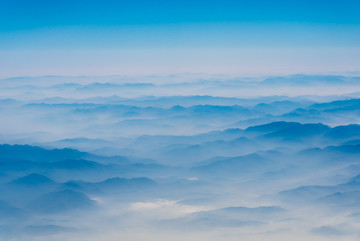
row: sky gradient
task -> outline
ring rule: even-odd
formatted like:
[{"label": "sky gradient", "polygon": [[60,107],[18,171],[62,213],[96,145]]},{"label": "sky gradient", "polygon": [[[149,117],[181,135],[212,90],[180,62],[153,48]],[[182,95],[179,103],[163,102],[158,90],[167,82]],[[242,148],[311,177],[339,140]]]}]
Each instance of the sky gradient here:
[{"label": "sky gradient", "polygon": [[44,75],[98,75],[121,74],[161,74],[195,72],[250,75],[304,73],[357,73],[360,69],[360,2],[355,0],[335,1],[282,0],[268,1],[261,0],[249,1],[216,1],[212,0],[202,1],[140,1],[136,0],[130,1],[97,0],[79,1],[1,0],[0,5],[0,77]]}]

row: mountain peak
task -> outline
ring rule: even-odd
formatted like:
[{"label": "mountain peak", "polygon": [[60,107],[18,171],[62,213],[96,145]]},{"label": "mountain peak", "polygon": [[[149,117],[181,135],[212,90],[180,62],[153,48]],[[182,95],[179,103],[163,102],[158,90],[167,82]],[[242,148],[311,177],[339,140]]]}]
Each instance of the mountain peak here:
[{"label": "mountain peak", "polygon": [[55,182],[49,178],[43,175],[37,173],[33,173],[28,175],[17,179],[12,181],[11,183],[13,184],[28,185],[39,185],[50,184],[54,184]]}]

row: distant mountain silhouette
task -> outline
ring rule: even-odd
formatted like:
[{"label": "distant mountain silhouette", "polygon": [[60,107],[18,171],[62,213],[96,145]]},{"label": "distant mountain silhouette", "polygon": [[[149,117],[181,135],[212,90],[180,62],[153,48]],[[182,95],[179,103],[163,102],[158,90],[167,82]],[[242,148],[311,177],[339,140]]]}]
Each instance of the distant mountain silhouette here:
[{"label": "distant mountain silhouette", "polygon": [[357,208],[360,202],[360,190],[355,190],[357,191],[342,192],[338,192],[319,198],[317,201],[324,204],[334,205],[342,207],[349,208],[352,206]]},{"label": "distant mountain silhouette", "polygon": [[273,122],[266,124],[248,127],[248,128],[244,130],[247,132],[256,132],[265,133],[274,132],[282,129],[289,128],[295,128],[301,126],[301,124],[296,122],[290,122],[280,121],[278,122]]},{"label": "distant mountain silhouette", "polygon": [[9,145],[5,144],[0,146],[0,159],[12,159],[27,160],[41,162],[52,162],[69,159],[79,159],[88,155],[87,153],[81,152],[77,150],[67,148],[65,149],[55,149],[49,150],[34,146],[26,145]]},{"label": "distant mountain silhouette", "polygon": [[[285,198],[288,200],[297,200],[297,202],[301,202],[318,199],[323,201],[325,200],[329,201],[330,199],[333,200],[342,193],[354,192],[355,191],[360,190],[360,182],[354,180],[349,182],[337,185],[327,186],[302,186],[294,189],[283,191],[279,193],[281,197]],[[335,193],[339,193],[336,196]]]},{"label": "distant mountain silhouette", "polygon": [[333,237],[342,236],[347,234],[335,228],[330,226],[322,226],[318,228],[313,228],[311,231],[312,234],[324,236]]},{"label": "distant mountain silhouette", "polygon": [[328,151],[340,153],[339,152],[346,154],[359,154],[360,152],[360,144],[356,145],[349,145],[331,146],[327,147],[323,150]]},{"label": "distant mountain silhouette", "polygon": [[157,184],[156,183],[156,182],[148,178],[142,177],[140,178],[127,179],[125,178],[114,178],[108,179],[102,182],[96,183],[96,187],[97,186],[101,189],[108,189],[127,188],[133,189],[135,190],[140,188],[144,188],[151,187]]},{"label": "distant mountain silhouette", "polygon": [[12,182],[9,183],[12,184],[27,186],[34,186],[47,185],[51,185],[55,184],[55,182],[49,178],[43,175],[35,173],[33,173],[28,175],[12,181]]},{"label": "distant mountain silhouette", "polygon": [[310,137],[323,134],[330,130],[330,127],[327,126],[319,123],[320,124],[302,124],[294,125],[283,128],[280,129],[271,133],[264,135],[264,137],[271,138],[281,138],[292,139],[296,139],[304,137]]},{"label": "distant mountain silhouette", "polygon": [[66,160],[50,163],[45,166],[47,166],[51,168],[58,169],[65,169],[70,170],[77,169],[75,170],[87,169],[94,168],[92,169],[104,167],[100,164],[96,162],[84,160],[83,159],[73,160],[68,160],[70,159]]},{"label": "distant mountain silhouette", "polygon": [[331,138],[340,139],[344,139],[356,137],[360,137],[360,125],[351,124],[353,125],[338,126],[331,129],[325,136]]},{"label": "distant mountain silhouette", "polygon": [[257,154],[248,155],[230,158],[222,158],[209,164],[195,167],[193,170],[204,173],[211,174],[218,174],[239,175],[243,175],[247,173],[255,173],[260,172],[272,166],[273,162]]},{"label": "distant mountain silhouette", "polygon": [[224,215],[245,219],[259,220],[277,218],[282,215],[285,214],[286,211],[282,208],[278,206],[262,206],[253,208],[243,207],[228,207],[206,212],[209,214],[220,215]]},{"label": "distant mountain silhouette", "polygon": [[111,191],[134,190],[140,190],[156,186],[157,184],[156,182],[148,178],[142,177],[129,179],[125,178],[121,178],[115,177],[117,178],[112,178],[99,182],[94,182],[74,181],[70,181],[63,183],[60,187],[61,190],[67,189],[75,191],[97,192],[106,191]]},{"label": "distant mountain silhouette", "polygon": [[204,142],[196,145],[190,145],[183,147],[176,147],[169,150],[164,153],[166,159],[170,159],[174,162],[178,163],[179,165],[196,163],[200,160],[205,160],[210,158],[214,156],[235,156],[247,154],[252,153],[258,150],[261,146],[261,145],[244,137],[239,137],[229,141],[220,140]]},{"label": "distant mountain silhouette", "polygon": [[325,110],[329,111],[348,110],[359,110],[360,108],[360,99],[349,99],[347,100],[340,100],[323,103],[317,103],[312,105],[308,107],[308,109]]},{"label": "distant mountain silhouette", "polygon": [[90,208],[95,206],[95,202],[90,199],[84,194],[80,192],[74,191],[67,189],[61,191],[45,194],[34,200],[29,204],[29,208],[33,210],[38,212],[49,213],[53,213],[66,211],[86,209]]}]

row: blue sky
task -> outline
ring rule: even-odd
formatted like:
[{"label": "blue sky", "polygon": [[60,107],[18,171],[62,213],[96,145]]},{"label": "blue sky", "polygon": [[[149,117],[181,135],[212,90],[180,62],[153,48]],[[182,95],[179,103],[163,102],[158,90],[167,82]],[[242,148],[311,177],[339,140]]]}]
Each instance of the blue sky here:
[{"label": "blue sky", "polygon": [[138,0],[126,1],[102,0],[75,1],[65,0],[0,0],[0,77],[23,75],[44,75],[49,74],[70,75],[143,74],[196,72],[242,74],[274,74],[343,72],[360,70],[360,1],[352,0],[319,0],[315,1],[303,0],[278,0],[268,1],[262,0],[242,1],[222,0],[175,1],[154,0],[142,1]]}]

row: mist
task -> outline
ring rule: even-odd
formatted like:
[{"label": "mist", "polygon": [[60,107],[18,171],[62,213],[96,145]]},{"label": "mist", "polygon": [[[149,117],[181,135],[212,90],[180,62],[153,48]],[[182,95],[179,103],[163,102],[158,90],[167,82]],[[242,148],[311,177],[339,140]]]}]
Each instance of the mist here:
[{"label": "mist", "polygon": [[349,75],[304,75],[241,77],[227,75],[176,74],[144,76],[71,76],[18,77],[0,80],[0,240],[77,240],[244,240],[359,240],[360,233],[360,77]]}]

